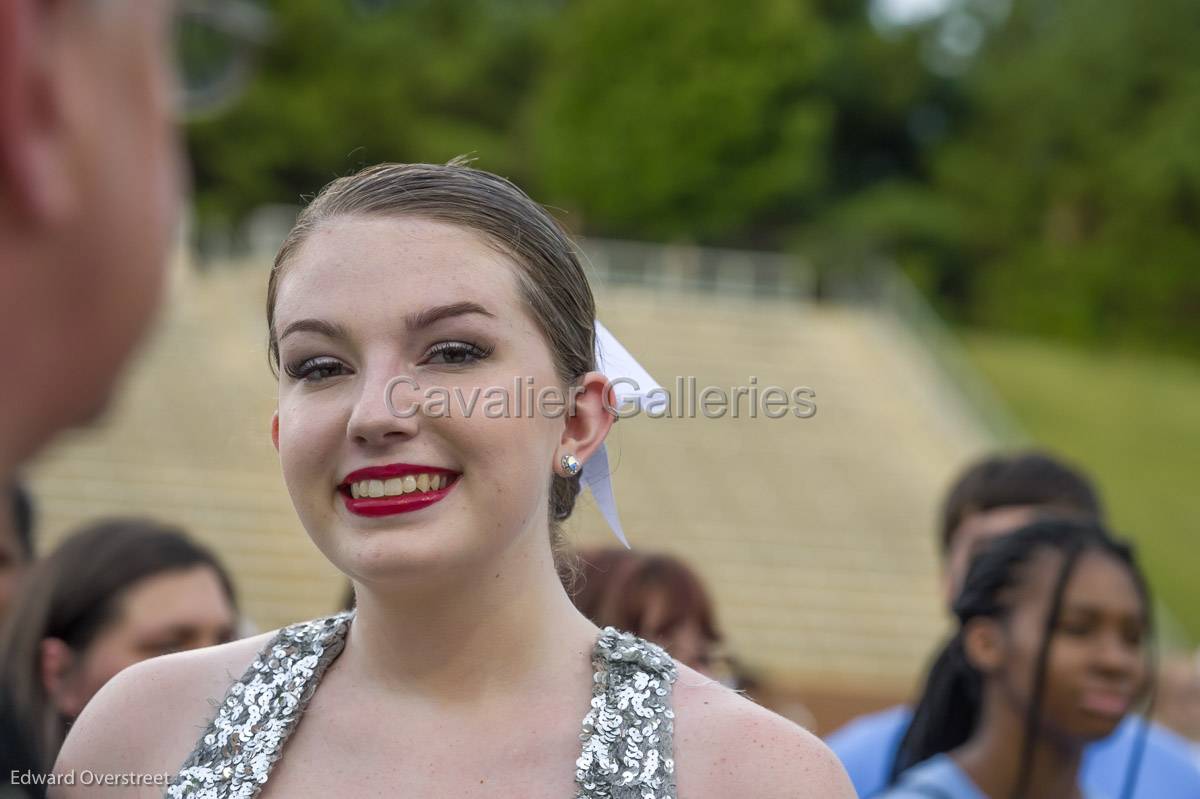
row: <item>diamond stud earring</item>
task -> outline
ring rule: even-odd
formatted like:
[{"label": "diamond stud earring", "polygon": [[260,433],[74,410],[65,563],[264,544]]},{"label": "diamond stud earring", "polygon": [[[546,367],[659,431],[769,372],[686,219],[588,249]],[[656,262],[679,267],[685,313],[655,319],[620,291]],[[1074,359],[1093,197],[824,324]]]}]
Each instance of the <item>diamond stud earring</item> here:
[{"label": "diamond stud earring", "polygon": [[578,474],[582,468],[578,459],[572,454],[564,454],[560,460],[560,464],[568,476],[574,476]]}]

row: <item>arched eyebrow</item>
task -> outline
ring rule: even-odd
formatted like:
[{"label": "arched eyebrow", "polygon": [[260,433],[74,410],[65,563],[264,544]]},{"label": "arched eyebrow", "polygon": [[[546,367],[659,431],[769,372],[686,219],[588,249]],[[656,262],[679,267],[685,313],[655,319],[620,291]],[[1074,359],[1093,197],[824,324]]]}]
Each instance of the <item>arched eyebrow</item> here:
[{"label": "arched eyebrow", "polygon": [[279,341],[294,333],[301,332],[313,332],[334,339],[348,339],[347,331],[342,325],[324,320],[311,318],[298,320],[287,325],[279,336]]},{"label": "arched eyebrow", "polygon": [[440,306],[436,306],[405,316],[404,320],[407,331],[412,332],[427,327],[446,318],[471,314],[478,314],[490,318],[494,318],[493,314],[479,304],[471,301],[465,301]]},{"label": "arched eyebrow", "polygon": [[1110,613],[1109,609],[1091,603],[1064,603],[1060,613],[1060,617],[1070,614],[1091,618],[1105,618],[1110,616],[1125,619],[1130,618],[1143,620],[1148,617],[1144,608],[1132,613],[1128,613],[1123,610],[1119,610]]},{"label": "arched eyebrow", "polygon": [[[493,314],[481,305],[470,300],[446,305],[435,306],[404,316],[404,324],[409,333],[428,327],[441,320],[462,315],[477,314],[491,318],[495,318]],[[279,342],[292,333],[303,332],[312,332],[334,339],[348,340],[349,336],[345,327],[340,324],[321,319],[309,318],[298,320],[287,325],[279,336]]]}]

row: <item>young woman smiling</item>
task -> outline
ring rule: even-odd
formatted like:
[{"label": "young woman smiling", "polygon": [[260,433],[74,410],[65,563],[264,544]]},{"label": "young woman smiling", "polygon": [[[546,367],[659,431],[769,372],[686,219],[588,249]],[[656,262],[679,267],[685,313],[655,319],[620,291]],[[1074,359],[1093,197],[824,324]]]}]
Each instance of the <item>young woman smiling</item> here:
[{"label": "young woman smiling", "polygon": [[[121,675],[85,711],[63,751],[58,769],[174,774],[169,796],[249,796],[596,797],[853,797],[840,765],[815,737],[671,659],[657,646],[610,629],[600,631],[574,608],[558,577],[559,523],[570,514],[580,483],[578,466],[600,447],[614,419],[605,405],[606,378],[596,370],[594,299],[571,243],[543,209],[505,179],[453,162],[448,165],[382,165],[332,183],[306,208],[278,255],[269,286],[268,317],[272,363],[280,368],[278,407],[271,431],[296,511],[313,542],[356,586],[357,610],[199,652],[156,660]],[[575,415],[393,414],[384,398],[401,375],[423,388],[510,387],[518,377],[543,388],[578,389]],[[405,382],[391,399],[406,408],[419,393]]]},{"label": "young woman smiling", "polygon": [[[1113,539],[1094,522],[1049,518],[992,541],[973,561],[953,608],[959,628],[932,666],[924,691],[892,768],[899,785],[879,796],[900,799],[1100,799],[1078,786],[1085,745],[1108,736],[1148,692],[1152,672],[1149,661],[1150,602],[1146,586],[1129,546]],[[1136,783],[1139,756],[1136,747],[1120,785],[1107,786],[1105,799],[1129,797]]]}]

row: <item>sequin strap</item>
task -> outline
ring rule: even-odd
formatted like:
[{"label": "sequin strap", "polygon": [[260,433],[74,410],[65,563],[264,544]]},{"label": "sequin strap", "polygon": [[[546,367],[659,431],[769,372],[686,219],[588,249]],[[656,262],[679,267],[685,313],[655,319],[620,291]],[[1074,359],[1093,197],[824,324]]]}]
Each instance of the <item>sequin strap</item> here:
[{"label": "sequin strap", "polygon": [[668,654],[658,646],[608,626],[598,638],[593,655],[595,669],[593,697],[581,733],[582,753],[576,764],[577,799],[675,799],[676,793],[672,740],[674,713],[671,707],[671,689],[677,675],[676,667]]},{"label": "sequin strap", "polygon": [[249,799],[256,796],[312,696],[326,668],[341,653],[353,611],[284,627],[260,652],[241,678],[230,686],[216,715],[164,794],[172,799]]}]

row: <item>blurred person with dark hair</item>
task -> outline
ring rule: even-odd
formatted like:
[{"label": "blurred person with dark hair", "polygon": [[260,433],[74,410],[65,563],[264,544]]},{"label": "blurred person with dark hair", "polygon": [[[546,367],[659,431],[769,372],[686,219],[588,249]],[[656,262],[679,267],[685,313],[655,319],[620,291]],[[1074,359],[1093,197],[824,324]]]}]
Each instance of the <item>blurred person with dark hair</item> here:
[{"label": "blurred person with dark hair", "polygon": [[[947,606],[951,606],[964,580],[972,557],[991,541],[1008,534],[1048,513],[1057,517],[1070,516],[1104,522],[1103,506],[1090,479],[1076,468],[1045,452],[1028,451],[989,456],[969,466],[954,482],[944,503],[939,539],[942,557],[942,579]],[[826,740],[841,760],[861,797],[872,797],[888,785],[890,766],[912,719],[912,708],[899,706],[853,720]],[[1185,740],[1153,723],[1145,736],[1142,775],[1132,796],[1136,799],[1155,799],[1166,796],[1181,799],[1200,799],[1200,770],[1192,763]],[[1086,748],[1080,777],[1084,786],[1103,789],[1119,782],[1135,748],[1139,746],[1141,723],[1131,715],[1108,737]]]},{"label": "blurred person with dark hair", "polygon": [[[7,491],[0,495],[0,630],[25,580],[34,556],[33,535],[33,503],[20,479],[13,479]],[[9,785],[13,773],[33,768],[36,760],[29,745],[17,727],[16,720],[7,713],[2,687],[0,687],[0,799],[30,795],[41,796],[41,789],[26,791]]]},{"label": "blurred person with dark hair", "polygon": [[581,569],[576,577],[572,599],[577,608],[600,628],[611,626],[657,643],[672,654],[674,658],[709,676],[716,676],[717,652],[724,638],[717,627],[711,600],[699,577],[680,559],[664,554],[643,554],[616,547],[580,551],[578,558]]},{"label": "blurred person with dark hair", "polygon": [[[5,497],[0,497],[0,626],[4,622],[9,608],[18,592],[23,579],[34,558],[33,533],[33,507],[30,495],[22,482],[14,479]],[[3,500],[7,500],[9,508],[6,514]]]},{"label": "blurred person with dark hair", "polygon": [[992,455],[972,464],[955,482],[943,504],[940,525],[940,548],[944,559],[943,580],[944,595],[948,606],[954,601],[972,556],[988,541],[1029,523],[1037,515],[1048,510],[1060,515],[1073,514],[1103,520],[1105,515],[1098,493],[1090,481],[1083,473],[1046,453],[1030,451],[1007,455]]},{"label": "blurred person with dark hair", "polygon": [[[1051,799],[1101,796],[1100,791],[1080,784],[1079,774],[1084,746],[1109,735],[1152,692],[1151,597],[1131,548],[1113,537],[1095,521],[1047,517],[987,543],[974,558],[953,607],[956,629],[930,668],[923,692],[890,770],[895,787],[882,795],[888,799],[923,799],[932,795],[949,799]],[[1141,751],[1135,749],[1116,782],[1103,786],[1105,797],[1130,797],[1139,778]]]},{"label": "blurred person with dark hair", "polygon": [[164,654],[232,641],[236,622],[236,598],[230,578],[215,556],[176,527],[139,518],[98,521],[71,535],[33,569],[0,638],[0,683],[13,705],[5,710],[36,760],[34,767],[48,774],[70,724],[96,692],[117,673],[135,663]]}]

